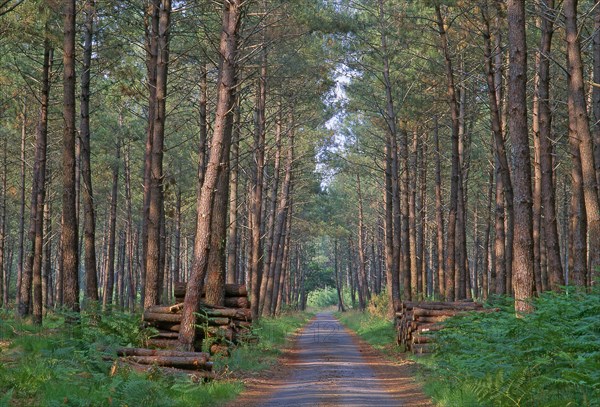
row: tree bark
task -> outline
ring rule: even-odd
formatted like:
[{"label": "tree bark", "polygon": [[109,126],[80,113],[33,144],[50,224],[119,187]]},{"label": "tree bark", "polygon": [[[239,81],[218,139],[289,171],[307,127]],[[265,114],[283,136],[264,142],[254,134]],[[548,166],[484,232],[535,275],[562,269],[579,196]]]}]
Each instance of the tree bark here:
[{"label": "tree bark", "polygon": [[109,306],[113,304],[113,294],[115,274],[114,275],[115,267],[116,233],[117,210],[119,170],[120,152],[120,141],[117,141],[115,156],[115,162],[113,166],[111,198],[108,226],[108,236],[107,253],[104,274],[104,283],[102,307],[105,311]]},{"label": "tree bark", "polygon": [[447,82],[447,95],[451,110],[452,126],[452,140],[451,153],[452,157],[451,180],[450,205],[448,217],[445,265],[446,273],[445,296],[446,300],[451,301],[455,300],[455,292],[454,288],[455,280],[456,254],[456,233],[457,219],[458,189],[460,180],[459,167],[459,109],[456,94],[454,80],[454,75],[445,26],[445,23],[442,17],[440,6],[436,4],[435,9],[437,19],[437,23],[445,62]]},{"label": "tree bark", "polygon": [[532,311],[530,300],[533,294],[534,285],[533,266],[533,238],[532,213],[531,164],[528,135],[526,93],[527,73],[527,57],[525,19],[525,7],[524,0],[508,0],[507,5],[508,27],[509,59],[508,106],[510,119],[508,123],[512,146],[513,163],[518,170],[513,174],[514,200],[513,204],[515,218],[513,262],[512,269],[515,300],[515,310],[518,316]]},{"label": "tree bark", "polygon": [[[541,20],[542,35],[540,41],[540,57],[538,71],[539,80],[538,89],[538,97],[539,109],[538,113],[541,180],[541,191],[544,241],[549,272],[550,288],[556,290],[565,283],[560,253],[558,230],[557,222],[553,164],[552,129],[551,123],[552,115],[550,101],[550,54],[553,29],[554,0],[541,0]],[[544,285],[542,280],[542,289]]]},{"label": "tree bark", "polygon": [[237,34],[240,17],[240,0],[224,2],[221,37],[220,40],[221,68],[218,85],[217,100],[217,108],[215,114],[215,123],[208,164],[202,189],[198,203],[198,214],[192,268],[187,285],[180,332],[179,337],[180,347],[184,350],[193,350],[196,332],[195,326],[196,315],[200,302],[200,295],[204,287],[204,280],[206,273],[212,221],[212,208],[214,197],[214,192],[220,172],[222,168],[221,163],[224,157],[225,145],[232,141],[228,138],[231,134],[226,131],[228,117],[233,106],[236,77],[235,68],[237,49]]},{"label": "tree bark", "polygon": [[148,227],[146,267],[146,282],[144,304],[144,308],[160,303],[161,291],[161,278],[163,269],[164,251],[160,249],[164,244],[164,236],[162,232],[164,219],[163,162],[166,112],[167,83],[169,59],[169,46],[171,7],[171,0],[161,0],[153,6],[159,8],[158,17],[157,49],[156,62],[156,73],[155,108],[152,139],[150,182],[150,195],[148,217]]},{"label": "tree bark", "polygon": [[577,21],[577,0],[565,0],[563,6],[565,22],[569,68],[569,92],[572,96],[573,106],[573,114],[569,119],[575,121],[579,143],[582,170],[584,199],[586,208],[589,252],[590,257],[588,271],[597,276],[600,265],[600,205],[597,188],[592,135],[590,129],[584,90],[583,69]]},{"label": "tree bark", "polygon": [[[43,235],[43,210],[45,199],[46,165],[48,122],[48,114],[50,91],[50,77],[53,59],[53,52],[49,36],[49,26],[47,21],[45,30],[43,67],[42,74],[40,104],[40,108],[36,135],[34,168],[31,195],[29,235],[29,246],[27,250],[21,277],[20,291],[17,303],[17,315],[22,317],[33,312],[34,323],[42,324],[42,261],[44,236]],[[33,301],[33,309],[29,308]],[[33,286],[33,298],[31,291]]]},{"label": "tree bark", "polygon": [[251,249],[250,272],[252,279],[252,300],[251,304],[253,321],[257,321],[260,316],[260,300],[263,266],[263,242],[261,230],[263,229],[263,187],[265,152],[265,112],[267,77],[267,55],[266,44],[264,44],[264,36],[266,35],[263,30],[263,42],[261,54],[260,71],[257,90],[255,112],[254,155],[254,167],[253,182],[250,199],[251,203],[251,212],[250,216],[252,225],[251,234]]},{"label": "tree bark", "polygon": [[94,28],[95,0],[87,0],[84,7],[85,22],[84,27],[83,62],[81,78],[80,115],[81,174],[83,182],[84,232],[84,264],[86,279],[86,298],[91,301],[99,301],[98,292],[95,240],[95,209],[92,184],[90,137],[90,75]]},{"label": "tree bark", "polygon": [[441,160],[439,142],[439,128],[438,117],[434,116],[434,128],[435,162],[435,194],[436,216],[436,242],[438,261],[437,259],[438,266],[437,271],[437,294],[440,298],[445,296],[445,275],[444,236],[444,221],[443,214],[442,191],[441,166]]}]

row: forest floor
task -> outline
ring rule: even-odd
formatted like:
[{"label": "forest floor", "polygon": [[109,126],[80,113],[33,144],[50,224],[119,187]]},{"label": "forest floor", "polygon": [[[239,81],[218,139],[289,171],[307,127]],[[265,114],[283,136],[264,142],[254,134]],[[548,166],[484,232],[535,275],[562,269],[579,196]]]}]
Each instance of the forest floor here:
[{"label": "forest floor", "polygon": [[229,405],[234,406],[336,406],[432,406],[431,402],[422,391],[420,386],[415,380],[415,365],[407,360],[390,360],[366,343],[345,327],[330,313],[318,313],[305,327],[296,334],[289,349],[285,350],[277,365],[257,376],[244,379],[246,390]]}]

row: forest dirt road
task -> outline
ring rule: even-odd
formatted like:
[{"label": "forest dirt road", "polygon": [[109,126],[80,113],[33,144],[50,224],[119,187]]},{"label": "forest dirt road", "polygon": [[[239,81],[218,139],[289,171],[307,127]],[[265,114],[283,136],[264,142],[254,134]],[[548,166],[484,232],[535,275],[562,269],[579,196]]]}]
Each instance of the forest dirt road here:
[{"label": "forest dirt road", "polygon": [[409,361],[391,361],[383,357],[348,330],[330,313],[320,313],[297,334],[292,348],[286,351],[282,357],[279,365],[258,379],[253,379],[247,382],[247,390],[232,405],[271,407],[304,406],[377,406],[381,407],[394,406],[428,406],[432,405],[414,380],[414,368]]}]

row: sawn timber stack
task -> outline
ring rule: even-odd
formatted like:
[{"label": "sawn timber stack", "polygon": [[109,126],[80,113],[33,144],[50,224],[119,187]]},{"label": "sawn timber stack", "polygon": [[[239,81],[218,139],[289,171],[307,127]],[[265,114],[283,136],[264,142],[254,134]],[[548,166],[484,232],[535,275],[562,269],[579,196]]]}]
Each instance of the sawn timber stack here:
[{"label": "sawn timber stack", "polygon": [[444,328],[443,321],[451,317],[469,312],[490,312],[497,311],[497,309],[484,309],[482,304],[468,301],[446,302],[412,302],[406,301],[401,303],[400,308],[395,314],[395,324],[397,335],[397,341],[398,345],[403,346],[405,350],[417,354],[427,353],[431,350],[432,336],[423,334],[429,332],[438,331]]},{"label": "sawn timber stack", "polygon": [[[230,346],[251,339],[250,330],[252,320],[247,291],[245,285],[227,284],[225,288],[225,307],[213,306],[202,303],[197,313],[197,340],[195,344],[196,351],[202,349],[203,341],[210,339],[210,353],[221,353],[228,354]],[[158,330],[158,334],[148,340],[147,346],[152,348],[171,349],[177,349],[180,325],[182,318],[183,302],[185,294],[185,283],[175,283],[174,292],[177,304],[169,306],[153,306],[146,309],[143,315],[144,321]]]}]

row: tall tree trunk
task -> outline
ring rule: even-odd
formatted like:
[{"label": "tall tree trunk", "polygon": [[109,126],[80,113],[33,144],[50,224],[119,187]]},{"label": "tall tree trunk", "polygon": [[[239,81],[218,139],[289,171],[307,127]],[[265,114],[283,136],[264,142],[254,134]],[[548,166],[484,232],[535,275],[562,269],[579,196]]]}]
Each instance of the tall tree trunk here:
[{"label": "tall tree trunk", "polygon": [[579,34],[577,24],[577,0],[565,0],[563,4],[564,9],[569,69],[569,92],[573,98],[573,114],[569,119],[575,121],[579,143],[582,168],[584,198],[587,218],[588,240],[590,258],[588,269],[591,273],[597,274],[600,267],[600,205],[597,188],[592,135],[590,129],[584,90],[583,69],[580,47]]},{"label": "tall tree trunk", "polygon": [[445,297],[445,275],[444,236],[444,221],[443,214],[442,191],[441,166],[441,160],[439,142],[439,130],[438,117],[434,116],[434,133],[435,157],[435,194],[436,216],[436,243],[438,260],[437,261],[437,280],[438,284],[436,293],[441,297]]},{"label": "tall tree trunk", "polygon": [[[540,58],[538,70],[539,81],[538,92],[539,113],[538,111],[540,143],[541,189],[544,239],[549,272],[550,288],[555,290],[565,283],[560,253],[556,208],[553,163],[552,131],[551,123],[552,115],[550,103],[550,54],[553,29],[554,0],[542,0],[541,5],[541,22],[542,34],[540,42]],[[542,280],[542,289],[544,285]]]},{"label": "tall tree trunk", "polygon": [[404,300],[411,300],[412,296],[411,287],[412,287],[411,270],[410,243],[410,189],[408,139],[408,133],[405,122],[400,130],[399,155],[399,169],[401,165],[400,186],[399,190],[400,202],[400,225],[401,231],[399,236],[400,240],[400,253],[399,258],[401,283],[403,287],[403,294]]},{"label": "tall tree trunk", "polygon": [[345,309],[343,301],[342,286],[342,281],[339,277],[339,272],[338,249],[338,241],[336,238],[334,241],[334,269],[336,285],[336,289],[338,300],[338,312],[345,312]]},{"label": "tall tree trunk", "polygon": [[[251,220],[252,224],[251,235],[251,251],[250,272],[252,276],[252,298],[251,307],[253,320],[257,320],[260,316],[260,295],[262,279],[263,251],[263,242],[261,230],[263,227],[263,220],[262,216],[263,208],[263,187],[265,152],[265,112],[267,77],[267,54],[266,45],[263,38],[263,46],[261,58],[256,100],[256,111],[254,141],[254,164],[255,164],[252,189],[250,198],[251,202]],[[263,30],[263,37],[266,35]]]},{"label": "tall tree trunk", "polygon": [[7,150],[8,144],[8,135],[5,134],[3,138],[2,149],[3,149],[2,160],[2,189],[0,192],[0,255],[0,306],[8,307],[8,286],[7,281],[8,267],[5,268],[6,250],[6,235],[7,203],[6,194],[7,188],[8,154]]},{"label": "tall tree trunk", "polygon": [[446,300],[451,301],[455,300],[455,292],[454,288],[455,280],[456,252],[456,232],[457,220],[458,190],[460,180],[459,167],[459,109],[454,82],[454,75],[444,20],[442,16],[440,6],[436,4],[435,8],[437,19],[437,23],[445,62],[447,82],[447,95],[451,110],[452,126],[452,142],[451,153],[452,157],[451,180],[450,205],[448,217],[445,264],[446,274],[445,294]]},{"label": "tall tree trunk", "polygon": [[136,288],[135,279],[135,269],[136,269],[134,261],[136,246],[134,239],[133,216],[132,206],[131,183],[130,156],[130,149],[129,144],[126,143],[124,155],[124,166],[125,188],[125,199],[127,223],[127,272],[128,284],[127,288],[128,294],[128,307],[130,312],[135,312],[135,307]]},{"label": "tall tree trunk", "polygon": [[[284,246],[287,240],[288,229],[287,225],[291,216],[291,204],[290,200],[292,184],[292,173],[294,157],[294,137],[295,133],[293,115],[291,113],[290,126],[288,130],[288,143],[284,178],[281,189],[279,202],[276,211],[273,215],[275,217],[273,246],[271,263],[276,266],[273,269],[273,275],[274,285],[272,292],[276,295],[280,278],[281,266],[283,259]],[[265,303],[273,304],[273,299],[267,298]],[[275,313],[275,307],[271,305],[271,316]]]},{"label": "tall tree trunk", "polygon": [[225,138],[230,141],[224,144],[223,149],[223,157],[220,164],[219,175],[217,182],[214,198],[211,231],[209,255],[208,262],[206,288],[206,303],[213,305],[223,306],[225,299],[226,250],[227,224],[227,220],[229,197],[229,158],[233,125],[233,113],[229,110],[226,120],[224,132],[226,133]]},{"label": "tall tree trunk", "polygon": [[418,174],[417,166],[418,133],[416,129],[413,131],[412,148],[410,154],[409,174],[408,175],[410,179],[408,192],[409,196],[409,244],[410,250],[411,298],[416,300],[422,291],[421,286],[422,282],[419,277],[419,271],[417,261],[417,231],[416,208],[416,190]]},{"label": "tall tree trunk", "polygon": [[92,184],[90,137],[90,110],[89,106],[90,92],[90,72],[92,52],[95,6],[95,0],[87,0],[84,9],[85,20],[84,27],[83,63],[81,76],[80,117],[81,168],[83,183],[84,230],[84,264],[86,279],[86,298],[91,301],[98,301],[98,291],[95,240],[95,211]]},{"label": "tall tree trunk", "polygon": [[600,185],[600,86],[597,85],[600,84],[600,0],[596,0],[595,4],[594,21],[593,48],[593,81],[595,84],[592,88],[592,98],[594,123],[595,123],[593,132],[594,138],[594,157],[596,169],[596,174],[597,184]]},{"label": "tall tree trunk", "polygon": [[370,295],[368,285],[366,269],[365,242],[365,228],[364,223],[363,200],[361,186],[360,176],[357,172],[358,213],[358,237],[357,241],[358,259],[358,272],[357,277],[359,293],[359,306],[361,310],[365,310],[367,303],[370,299]]},{"label": "tall tree trunk", "polygon": [[[35,200],[35,217],[34,221],[33,258],[33,323],[41,325],[43,312],[42,272],[43,266],[44,236],[44,207],[46,199],[46,162],[47,140],[47,121],[49,87],[42,92],[46,95],[45,106],[42,106],[38,131],[38,136],[36,142],[36,165],[34,168],[34,172],[36,191],[36,195],[32,202]],[[44,86],[50,86],[49,75],[52,65],[53,50],[50,47],[50,41],[46,38],[45,43],[44,70]]]},{"label": "tall tree trunk", "polygon": [[515,300],[515,310],[518,316],[533,310],[530,301],[534,288],[533,265],[532,196],[531,183],[531,164],[528,135],[526,94],[527,72],[527,57],[525,19],[525,7],[524,0],[507,0],[509,58],[510,62],[509,71],[508,106],[510,119],[508,125],[512,144],[513,162],[516,168],[520,169],[513,174],[514,199],[513,203],[515,218],[513,264],[512,269]]},{"label": "tall tree trunk", "polygon": [[25,207],[25,182],[26,172],[25,151],[27,131],[27,100],[24,99],[22,115],[21,132],[20,159],[20,203],[19,220],[18,241],[17,243],[19,252],[18,253],[17,271],[16,292],[16,298],[15,302],[17,308],[21,302],[21,293],[22,279],[24,264],[24,247]]},{"label": "tall tree trunk", "polygon": [[[482,10],[482,15],[484,23],[484,51],[486,76],[490,109],[490,116],[493,138],[493,144],[495,153],[496,183],[495,238],[494,248],[495,252],[494,279],[489,283],[497,294],[507,294],[507,289],[506,285],[507,277],[506,238],[507,232],[504,225],[511,222],[505,222],[505,214],[512,219],[512,211],[513,191],[503,132],[503,128],[499,103],[502,99],[501,86],[500,66],[494,60],[502,51],[496,48],[494,56],[492,51],[490,23],[486,5]],[[499,32],[495,37],[499,39]]]},{"label": "tall tree trunk", "polygon": [[141,294],[140,298],[142,306],[145,305],[147,273],[146,266],[147,268],[146,260],[148,257],[148,238],[149,214],[152,188],[151,186],[153,150],[154,128],[156,109],[157,73],[157,63],[159,50],[158,46],[159,30],[159,17],[161,0],[152,0],[148,7],[148,13],[144,14],[145,32],[145,40],[147,79],[148,103],[147,129],[144,158],[143,193],[141,237],[142,245],[141,278]]},{"label": "tall tree trunk", "polygon": [[[19,317],[33,312],[34,323],[42,324],[42,262],[44,237],[43,232],[43,210],[45,199],[46,165],[48,122],[48,113],[50,89],[50,77],[53,59],[53,52],[49,36],[49,24],[47,21],[45,30],[43,70],[42,75],[39,119],[36,134],[35,163],[34,163],[30,213],[29,240],[29,245],[22,275],[21,288],[17,310]],[[33,299],[33,310],[28,309]],[[33,297],[30,296],[33,284]]]},{"label": "tall tree trunk", "polygon": [[156,68],[156,79],[155,108],[152,139],[150,189],[150,195],[148,217],[148,227],[146,267],[146,283],[144,303],[145,308],[160,303],[161,287],[164,258],[164,250],[160,250],[164,243],[164,233],[160,233],[164,226],[163,160],[166,111],[167,83],[168,76],[171,0],[161,0],[155,6],[159,6],[158,21]]},{"label": "tall tree trunk", "polygon": [[113,167],[110,211],[108,225],[108,236],[107,253],[104,274],[104,284],[102,305],[104,311],[108,307],[113,304],[113,298],[115,262],[116,238],[116,230],[118,195],[118,188],[120,156],[120,141],[117,141],[115,156],[115,162]]},{"label": "tall tree trunk", "polygon": [[383,75],[386,92],[386,113],[385,118],[388,129],[386,137],[386,163],[384,200],[386,207],[386,270],[388,289],[391,304],[395,310],[399,310],[400,302],[399,282],[400,262],[400,235],[401,231],[400,218],[399,172],[397,142],[397,119],[394,104],[392,82],[390,78],[390,70],[385,21],[384,0],[378,0],[379,12],[380,42],[384,67]]},{"label": "tall tree trunk", "polygon": [[221,71],[219,77],[214,127],[208,164],[200,198],[197,204],[198,212],[192,267],[186,289],[179,341],[181,349],[193,350],[196,333],[196,313],[200,304],[200,295],[203,290],[208,261],[212,220],[212,207],[214,199],[215,189],[219,176],[226,146],[231,143],[231,133],[226,131],[230,113],[233,106],[236,77],[237,32],[240,19],[240,0],[235,0],[224,3],[221,38],[220,39]]},{"label": "tall tree trunk", "polygon": [[273,275],[275,259],[278,246],[275,242],[279,242],[280,236],[275,234],[275,220],[277,209],[278,188],[279,186],[281,154],[282,147],[281,138],[282,129],[281,118],[281,104],[279,103],[276,123],[275,128],[276,133],[275,138],[276,148],[274,160],[273,176],[271,184],[269,204],[267,211],[268,218],[266,228],[266,251],[265,260],[263,263],[263,280],[261,284],[261,303],[264,304],[260,307],[263,314],[266,306],[269,311],[273,296],[274,275]]},{"label": "tall tree trunk", "polygon": [[234,111],[234,124],[232,136],[231,156],[229,189],[229,221],[227,245],[227,283],[232,284],[237,282],[238,278],[238,264],[237,260],[238,252],[238,189],[239,181],[238,177],[239,157],[240,129],[241,122],[239,101]]},{"label": "tall tree trunk", "polygon": [[[582,168],[576,122],[575,120],[569,120],[569,141],[572,158],[571,177],[571,194],[569,232],[569,247],[568,274],[567,283],[575,285],[584,286],[586,281],[587,267],[587,232],[586,211],[584,197]],[[568,96],[568,108],[570,117],[575,115],[572,93]]]}]

